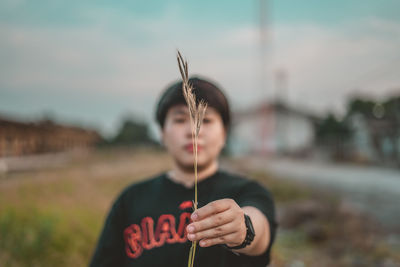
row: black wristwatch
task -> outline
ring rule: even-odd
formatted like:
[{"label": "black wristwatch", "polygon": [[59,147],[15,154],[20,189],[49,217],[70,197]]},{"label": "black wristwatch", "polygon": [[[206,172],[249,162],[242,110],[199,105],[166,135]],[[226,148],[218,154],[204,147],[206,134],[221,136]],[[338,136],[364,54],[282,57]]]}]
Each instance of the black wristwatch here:
[{"label": "black wristwatch", "polygon": [[246,235],[245,239],[242,244],[238,245],[239,246],[230,247],[226,245],[225,246],[226,248],[231,249],[240,249],[245,247],[251,244],[254,239],[255,236],[255,232],[250,218],[248,215],[244,214],[244,218],[246,227]]}]

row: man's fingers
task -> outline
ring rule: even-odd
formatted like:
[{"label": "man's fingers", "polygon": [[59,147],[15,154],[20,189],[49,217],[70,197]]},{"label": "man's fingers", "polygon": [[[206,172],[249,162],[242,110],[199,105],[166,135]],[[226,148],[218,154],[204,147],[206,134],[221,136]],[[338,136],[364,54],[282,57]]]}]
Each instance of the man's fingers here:
[{"label": "man's fingers", "polygon": [[207,247],[219,244],[226,244],[233,243],[236,238],[237,238],[237,234],[235,233],[231,233],[229,234],[213,238],[208,239],[204,239],[199,242],[199,245],[202,247]]},{"label": "man's fingers", "polygon": [[193,222],[187,226],[188,239],[194,241],[200,241],[200,246],[206,247],[218,244],[228,244],[232,247],[232,244],[240,244],[244,239],[246,232],[243,217],[243,210],[238,206],[234,200],[230,199],[222,199],[210,203],[194,212],[191,217]]},{"label": "man's fingers", "polygon": [[235,218],[233,213],[229,210],[225,210],[224,212],[218,213],[211,216],[205,218],[205,219],[195,222],[192,223],[187,226],[187,232],[190,233],[194,233],[206,230],[212,228],[220,226],[228,223],[234,220]]},{"label": "man's fingers", "polygon": [[231,199],[220,199],[222,200],[218,200],[211,202],[205,206],[201,208],[200,208],[191,215],[192,220],[195,221],[201,220],[213,214],[220,213],[230,208],[234,201]]},{"label": "man's fingers", "polygon": [[227,224],[222,225],[202,231],[197,232],[192,234],[188,233],[188,239],[192,241],[197,241],[203,239],[210,239],[219,237],[227,235],[232,233],[236,231],[235,225],[236,224],[232,222]]}]

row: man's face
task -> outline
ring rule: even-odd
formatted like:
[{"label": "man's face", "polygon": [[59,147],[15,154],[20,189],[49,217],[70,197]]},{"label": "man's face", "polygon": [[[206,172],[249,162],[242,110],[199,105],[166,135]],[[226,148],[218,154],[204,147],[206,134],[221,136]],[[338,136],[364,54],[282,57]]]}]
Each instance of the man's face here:
[{"label": "man's face", "polygon": [[[162,130],[162,140],[168,151],[174,159],[178,166],[185,171],[193,171],[193,165],[194,159],[191,127],[188,107],[182,104],[171,107],[167,113],[163,129]],[[199,170],[207,167],[217,159],[225,143],[226,135],[222,119],[218,112],[213,107],[208,107],[205,114],[198,138],[198,166]]]}]

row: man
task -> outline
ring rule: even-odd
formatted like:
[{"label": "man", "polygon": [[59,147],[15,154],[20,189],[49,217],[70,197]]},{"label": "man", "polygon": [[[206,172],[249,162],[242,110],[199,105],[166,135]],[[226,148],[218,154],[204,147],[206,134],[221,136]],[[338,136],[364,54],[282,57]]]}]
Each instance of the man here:
[{"label": "man", "polygon": [[196,252],[194,266],[230,266],[266,266],[270,260],[270,251],[274,239],[276,226],[273,200],[269,192],[257,183],[220,169],[218,163],[218,157],[225,144],[230,124],[230,112],[227,99],[219,88],[210,82],[200,78],[193,78],[189,80],[193,87],[198,100],[203,99],[207,102],[208,106],[198,138],[198,210],[193,213],[192,204],[194,190],[193,147],[189,112],[182,93],[182,82],[175,83],[165,90],[157,105],[156,118],[161,130],[162,142],[173,159],[174,164],[171,170],[139,183],[131,185],[122,192],[115,202],[108,216],[90,266],[187,266],[189,251],[192,241],[199,241],[199,246]]}]

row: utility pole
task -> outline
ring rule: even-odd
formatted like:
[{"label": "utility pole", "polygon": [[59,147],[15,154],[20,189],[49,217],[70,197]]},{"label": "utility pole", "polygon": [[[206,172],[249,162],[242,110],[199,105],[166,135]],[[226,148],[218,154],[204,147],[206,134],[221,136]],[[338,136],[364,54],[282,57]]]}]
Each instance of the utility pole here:
[{"label": "utility pole", "polygon": [[267,45],[268,41],[267,22],[267,12],[268,0],[259,0],[259,61],[260,67],[259,71],[260,87],[262,95],[266,97],[267,83]]},{"label": "utility pole", "polygon": [[275,114],[279,113],[279,117],[275,115],[275,139],[277,144],[276,151],[278,153],[283,153],[287,152],[288,148],[288,133],[290,125],[289,124],[290,122],[291,112],[289,108],[288,97],[288,80],[287,73],[285,69],[278,69],[275,73],[275,98],[274,102],[275,110]]},{"label": "utility pole", "polygon": [[[267,16],[268,0],[258,0],[259,14],[259,77],[259,87],[260,99],[265,99],[265,104],[268,104],[267,97],[267,49],[268,41]],[[261,131],[260,141],[261,143],[261,152],[263,155],[267,155],[269,151],[269,148],[271,133],[270,125],[266,117],[262,119],[260,127]]]},{"label": "utility pole", "polygon": [[275,102],[281,104],[285,105],[283,106],[288,106],[288,77],[287,72],[284,68],[276,70],[275,75]]}]

